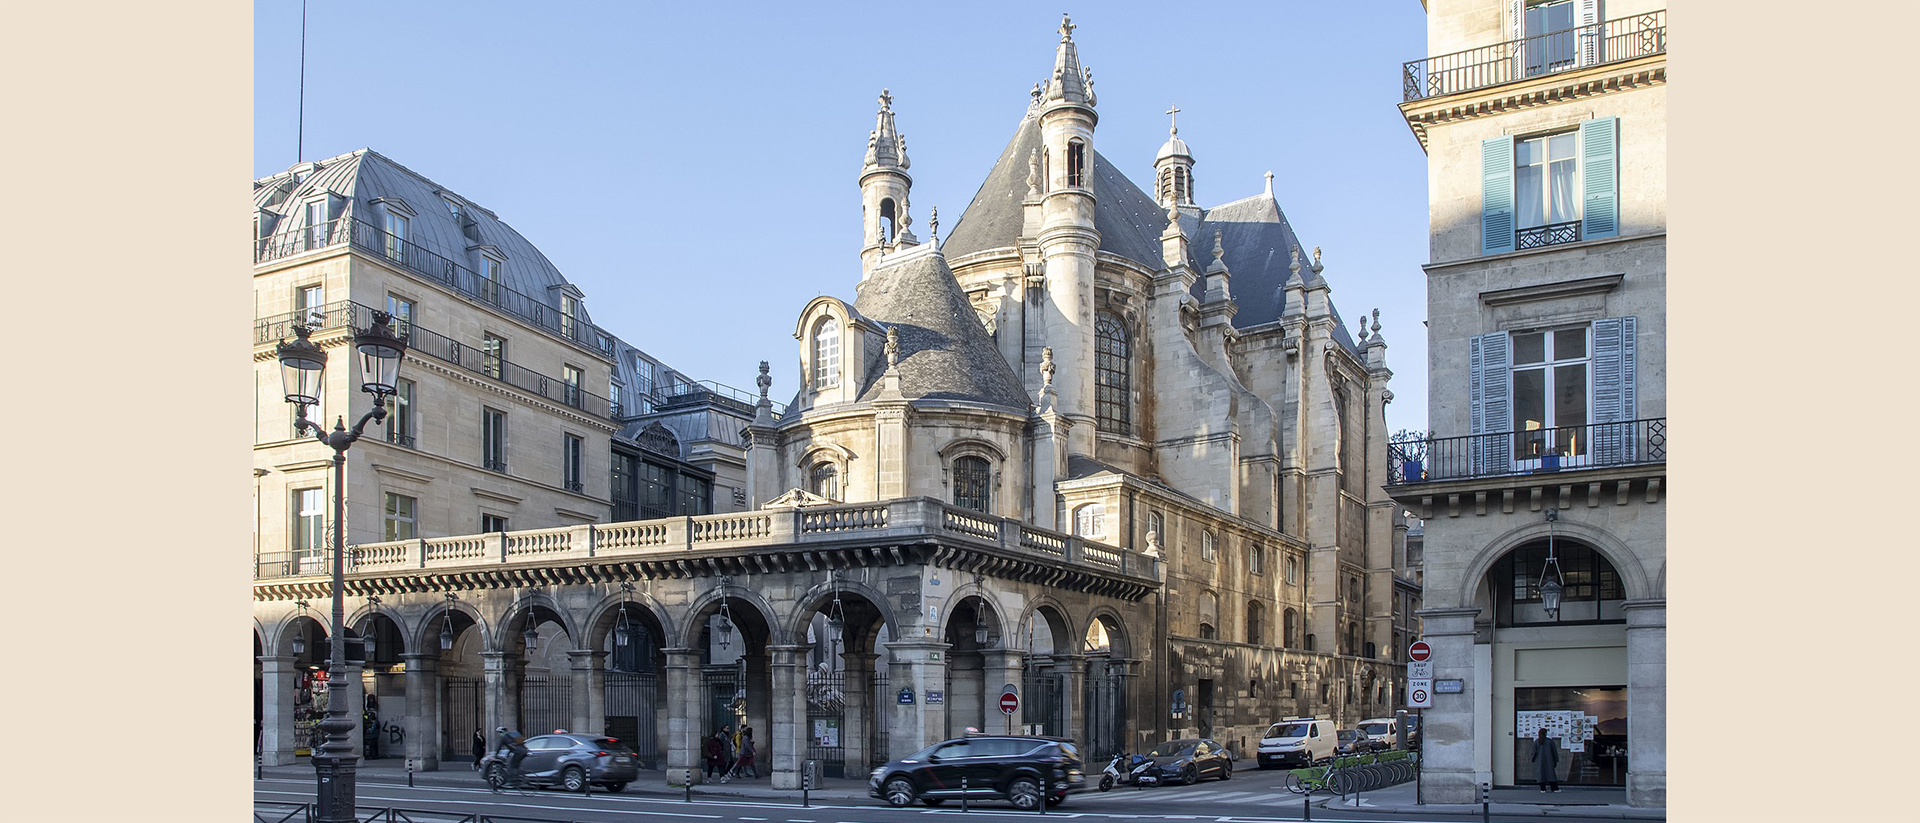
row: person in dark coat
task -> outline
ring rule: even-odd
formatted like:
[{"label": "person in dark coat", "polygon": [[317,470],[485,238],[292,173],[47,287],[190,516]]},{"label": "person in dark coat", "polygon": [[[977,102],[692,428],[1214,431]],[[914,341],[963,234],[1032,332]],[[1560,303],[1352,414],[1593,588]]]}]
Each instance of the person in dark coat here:
[{"label": "person in dark coat", "polygon": [[706,776],[710,778],[725,771],[726,747],[724,732],[717,731],[706,740]]},{"label": "person in dark coat", "polygon": [[481,730],[477,729],[474,733],[470,748],[473,756],[473,769],[477,772],[480,768],[480,763],[486,754],[486,742]]},{"label": "person in dark coat", "polygon": [[1559,748],[1556,738],[1550,737],[1544,727],[1537,732],[1532,760],[1536,768],[1536,777],[1542,792],[1559,792],[1560,788],[1557,769],[1559,758]]}]

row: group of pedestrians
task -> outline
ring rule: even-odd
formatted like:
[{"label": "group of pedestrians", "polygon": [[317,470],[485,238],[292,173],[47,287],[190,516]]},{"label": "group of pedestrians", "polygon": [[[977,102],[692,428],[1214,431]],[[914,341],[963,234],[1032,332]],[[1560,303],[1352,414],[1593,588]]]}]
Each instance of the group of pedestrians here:
[{"label": "group of pedestrians", "polygon": [[742,724],[738,731],[729,726],[724,726],[705,740],[705,755],[706,777],[710,779],[717,775],[723,778],[736,777],[759,778],[755,758],[757,752],[751,725]]}]

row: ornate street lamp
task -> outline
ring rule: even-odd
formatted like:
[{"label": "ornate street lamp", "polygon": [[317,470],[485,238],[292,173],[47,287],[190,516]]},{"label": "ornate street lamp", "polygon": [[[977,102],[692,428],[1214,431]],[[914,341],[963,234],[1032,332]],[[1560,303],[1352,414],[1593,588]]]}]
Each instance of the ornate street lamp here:
[{"label": "ornate street lamp", "polygon": [[[388,399],[394,393],[399,365],[407,345],[389,328],[390,314],[374,310],[371,325],[352,339],[361,363],[361,390],[373,396],[372,408],[349,430],[341,416],[330,433],[306,417],[308,407],[320,401],[327,355],[309,339],[312,329],[304,324],[294,326],[296,340],[280,342],[275,351],[282,370],[284,399],[296,407],[295,431],[310,431],[317,441],[333,449],[333,556],[331,565],[332,623],[328,669],[330,679],[343,675],[345,661],[344,566],[346,522],[344,509],[345,455],[370,423],[385,422]],[[327,716],[318,726],[326,735],[318,753],[313,756],[317,782],[317,819],[323,823],[350,823],[354,821],[357,761],[349,735],[360,726],[356,718],[347,717],[345,700],[329,701]]]},{"label": "ornate street lamp", "polygon": [[[1545,562],[1539,587],[1544,609],[1550,620],[1557,620],[1564,588],[1555,552],[1553,525],[1557,520],[1557,510],[1549,509],[1546,514],[1549,527],[1549,555]],[[1550,572],[1552,577],[1547,577]]]},{"label": "ornate street lamp", "polygon": [[718,586],[720,590],[719,617],[719,623],[717,627],[719,634],[719,643],[722,648],[730,648],[730,643],[734,627],[727,601],[730,587],[731,579],[723,576],[719,579]]},{"label": "ornate street lamp", "polygon": [[376,640],[375,635],[377,624],[376,618],[379,613],[381,602],[379,596],[369,596],[368,600],[371,612],[361,632],[361,638],[363,649],[363,661],[368,664],[372,664],[375,660],[376,650]]},{"label": "ornate street lamp", "polygon": [[[295,621],[298,629],[291,642],[292,650],[295,655],[303,654],[306,649],[306,642],[305,637],[306,631],[304,622]],[[296,601],[296,606],[300,609],[303,617],[309,606],[305,600]]]},{"label": "ornate street lamp", "polygon": [[443,652],[452,650],[455,638],[452,628],[453,604],[457,598],[454,593],[450,592],[445,594],[446,603],[443,626],[440,636],[440,647]]},{"label": "ornate street lamp", "polygon": [[840,580],[843,572],[835,570],[830,574],[833,585],[833,598],[829,607],[827,618],[828,627],[832,635],[832,641],[836,647],[840,644],[846,622],[844,606],[840,597]]},{"label": "ornate street lamp", "polygon": [[632,632],[627,612],[627,605],[634,586],[630,581],[623,581],[621,585],[622,597],[618,621],[614,633],[616,646],[624,648],[629,645]]},{"label": "ornate street lamp", "polygon": [[976,623],[974,630],[974,637],[977,647],[986,649],[989,645],[989,630],[984,618],[986,609],[986,602],[983,584],[983,575],[979,572],[975,572],[973,581],[976,589],[976,601],[975,605]]}]

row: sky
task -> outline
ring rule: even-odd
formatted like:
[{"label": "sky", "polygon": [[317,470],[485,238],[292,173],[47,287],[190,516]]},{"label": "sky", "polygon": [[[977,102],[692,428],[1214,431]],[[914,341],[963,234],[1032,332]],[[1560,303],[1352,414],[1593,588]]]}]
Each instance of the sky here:
[{"label": "sky", "polygon": [[760,360],[772,361],[775,399],[791,396],[799,368],[795,323],[806,302],[824,293],[852,301],[859,278],[861,207],[857,178],[882,87],[888,89],[912,161],[914,229],[923,236],[932,207],[941,209],[942,237],[949,233],[1021,121],[1033,84],[1050,74],[1062,10],[1074,13],[1074,40],[1099,94],[1094,147],[1146,190],[1172,105],[1193,155],[1196,198],[1207,207],[1258,194],[1270,169],[1277,199],[1305,247],[1320,246],[1333,300],[1350,326],[1379,307],[1396,401],[1388,406],[1389,430],[1424,428],[1427,404],[1425,357],[1426,158],[1398,111],[1401,63],[1425,56],[1424,15],[1418,2],[1083,3],[1071,8],[1000,2],[930,4],[561,2],[557,3],[313,0],[307,8],[304,125],[301,129],[301,3],[297,0],[259,0],[254,7],[255,176],[369,147],[497,213],[545,254],[584,293],[591,320],[685,374],[751,390]]}]

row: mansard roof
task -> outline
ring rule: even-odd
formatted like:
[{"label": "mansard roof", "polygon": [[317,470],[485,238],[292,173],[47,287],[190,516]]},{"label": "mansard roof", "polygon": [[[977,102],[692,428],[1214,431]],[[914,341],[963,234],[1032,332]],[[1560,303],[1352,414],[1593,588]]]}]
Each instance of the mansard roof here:
[{"label": "mansard roof", "polygon": [[[937,399],[979,402],[1005,406],[1024,414],[1031,405],[1023,386],[996,348],[942,255],[928,244],[882,260],[860,286],[853,308],[862,316],[897,331],[901,395],[909,399]],[[868,346],[869,358],[863,369],[860,401],[872,401],[879,396],[887,363],[883,346]]]},{"label": "mansard roof", "polygon": [[[303,229],[305,203],[330,194],[342,200],[344,206],[329,216],[355,219],[371,231],[384,231],[383,204],[398,203],[411,212],[407,238],[426,250],[471,269],[479,264],[474,254],[483,246],[502,258],[502,285],[558,310],[560,290],[580,294],[537,247],[492,212],[373,150],[365,148],[314,163],[300,163],[287,171],[254,182],[255,209],[272,222],[275,233]],[[591,323],[582,306],[578,318]]]}]

